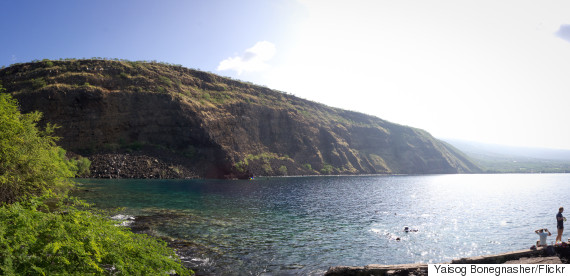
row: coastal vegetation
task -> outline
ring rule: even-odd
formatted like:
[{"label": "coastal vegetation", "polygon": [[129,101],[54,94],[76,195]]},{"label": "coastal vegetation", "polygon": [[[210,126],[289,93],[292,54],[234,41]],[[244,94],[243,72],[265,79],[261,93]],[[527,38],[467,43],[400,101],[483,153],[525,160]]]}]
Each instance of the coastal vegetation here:
[{"label": "coastal vegetation", "polygon": [[52,134],[55,127],[49,123],[44,130],[40,130],[35,126],[41,117],[41,113],[33,112],[26,114],[20,114],[16,102],[9,94],[0,94],[0,162],[0,202],[9,204],[33,196],[37,196],[49,190],[60,192],[70,188],[72,184],[69,179],[75,175],[76,165],[65,158],[65,151],[55,145],[56,138]]},{"label": "coastal vegetation", "polygon": [[37,126],[42,114],[38,112],[22,114],[19,110],[16,100],[6,93],[0,93],[0,204],[0,275],[165,275],[172,273],[188,276],[191,272],[184,268],[173,250],[162,241],[146,235],[132,233],[128,228],[116,226],[117,222],[110,219],[108,215],[79,200],[65,195],[75,185],[70,179],[78,173],[85,174],[90,162],[82,158],[71,159],[66,157],[65,151],[56,145],[57,138],[53,134],[55,126],[48,123],[45,129],[41,129]]}]

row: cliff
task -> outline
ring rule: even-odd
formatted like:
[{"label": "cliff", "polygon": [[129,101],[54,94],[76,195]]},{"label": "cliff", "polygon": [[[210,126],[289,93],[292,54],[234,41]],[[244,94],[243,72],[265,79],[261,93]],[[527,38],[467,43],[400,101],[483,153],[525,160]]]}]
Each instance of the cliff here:
[{"label": "cliff", "polygon": [[[426,131],[392,123],[372,116],[330,107],[266,88],[175,65],[147,62],[90,59],[84,60],[37,61],[32,63],[18,64],[0,70],[0,80],[5,89],[18,99],[23,112],[38,110],[44,113],[44,121],[59,125],[56,135],[62,137],[58,144],[67,150],[94,159],[93,177],[180,177],[191,176],[221,178],[247,177],[253,175],[375,174],[382,173],[415,174],[480,172],[479,168],[453,147],[434,138]],[[157,169],[152,163],[160,164],[164,169]],[[137,168],[148,174],[144,176],[137,172]]]}]

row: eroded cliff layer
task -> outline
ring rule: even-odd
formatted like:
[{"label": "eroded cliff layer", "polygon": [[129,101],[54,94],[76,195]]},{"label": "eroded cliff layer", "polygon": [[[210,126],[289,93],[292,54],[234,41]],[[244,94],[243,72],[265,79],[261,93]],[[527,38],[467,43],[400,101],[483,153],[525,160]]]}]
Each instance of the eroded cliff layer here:
[{"label": "eroded cliff layer", "polygon": [[[330,107],[266,88],[179,66],[156,63],[102,60],[72,60],[46,61],[13,65],[0,71],[2,85],[19,100],[23,112],[38,110],[44,113],[44,120],[61,126],[55,133],[62,138],[58,143],[65,149],[98,160],[108,155],[143,156],[170,168],[173,173],[180,172],[180,177],[191,176],[224,178],[257,175],[375,174],[380,173],[461,173],[478,172],[479,168],[454,148],[434,138],[425,131],[388,122],[376,117]],[[143,161],[121,163],[138,164]]]}]

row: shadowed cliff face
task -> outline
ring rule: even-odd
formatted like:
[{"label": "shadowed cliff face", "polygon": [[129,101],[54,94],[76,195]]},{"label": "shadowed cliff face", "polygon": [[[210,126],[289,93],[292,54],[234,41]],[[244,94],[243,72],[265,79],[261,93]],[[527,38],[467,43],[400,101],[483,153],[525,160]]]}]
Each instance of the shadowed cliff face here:
[{"label": "shadowed cliff face", "polygon": [[[62,138],[59,144],[66,149],[88,155],[104,152],[120,152],[144,145],[150,145],[160,148],[165,152],[171,155],[188,155],[187,162],[198,174],[211,177],[219,177],[231,173],[232,164],[226,161],[227,155],[202,127],[203,123],[197,115],[178,100],[167,94],[143,93],[128,93],[122,92],[108,93],[95,89],[87,89],[83,88],[75,89],[57,88],[44,91],[19,94],[15,96],[21,104],[23,113],[34,110],[40,110],[44,115],[43,121],[53,123],[61,127],[55,133]],[[192,162],[194,158],[190,155],[199,156],[203,164],[199,166]]]},{"label": "shadowed cliff face", "polygon": [[63,138],[58,142],[65,149],[88,156],[107,156],[101,154],[138,154],[157,158],[174,168],[184,168],[202,177],[231,178],[258,175],[355,174],[393,173],[448,173],[479,172],[478,168],[455,149],[435,139],[424,131],[387,122],[373,116],[332,108],[269,89],[235,81],[207,73],[175,66],[151,63],[98,60],[75,60],[71,61],[48,61],[16,65],[0,70],[0,80],[5,88],[19,100],[23,112],[38,110],[44,113],[44,120],[61,126],[55,133]]}]

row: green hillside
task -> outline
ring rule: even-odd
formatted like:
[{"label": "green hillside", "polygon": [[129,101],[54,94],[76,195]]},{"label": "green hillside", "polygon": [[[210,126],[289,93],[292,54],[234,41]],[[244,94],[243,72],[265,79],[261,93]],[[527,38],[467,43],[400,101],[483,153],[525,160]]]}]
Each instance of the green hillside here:
[{"label": "green hillside", "polygon": [[290,94],[180,66],[153,62],[137,62],[114,60],[91,59],[87,60],[47,60],[15,65],[0,70],[0,80],[7,91],[17,98],[24,112],[35,110],[43,112],[45,121],[60,125],[55,133],[63,138],[58,143],[69,151],[92,159],[91,177],[194,177],[239,178],[257,175],[375,174],[380,173],[459,173],[480,172],[479,168],[453,147],[441,142],[422,130],[392,123],[373,116],[326,106],[299,98]]}]

